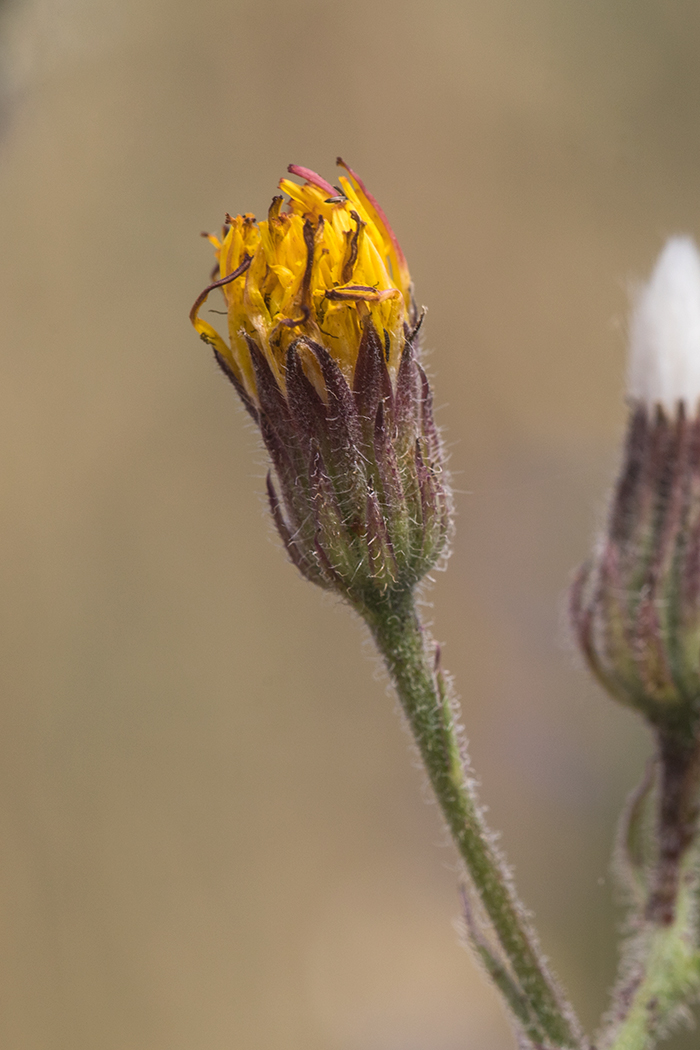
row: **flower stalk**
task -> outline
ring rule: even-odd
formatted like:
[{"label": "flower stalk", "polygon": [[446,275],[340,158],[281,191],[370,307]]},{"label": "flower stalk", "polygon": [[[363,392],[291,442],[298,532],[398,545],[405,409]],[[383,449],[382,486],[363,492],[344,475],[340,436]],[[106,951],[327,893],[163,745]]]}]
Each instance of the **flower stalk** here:
[{"label": "flower stalk", "polygon": [[650,1050],[679,1023],[691,1020],[688,1009],[700,992],[700,953],[697,940],[698,903],[697,868],[700,859],[695,851],[686,855],[678,871],[677,889],[673,898],[673,920],[669,923],[658,923],[652,914],[624,947],[620,979],[613,995],[613,1006],[597,1046],[602,1050]]},{"label": "flower stalk", "polygon": [[577,1048],[583,1046],[579,1026],[547,967],[508,874],[481,815],[458,726],[456,704],[449,694],[444,673],[436,666],[435,648],[418,618],[413,594],[408,592],[365,615],[378,648],[384,658],[437,799],[460,856],[466,867],[473,890],[496,944],[492,948],[479,937],[472,921],[471,940],[482,963],[504,996],[518,1026],[533,1046],[545,1048]]}]

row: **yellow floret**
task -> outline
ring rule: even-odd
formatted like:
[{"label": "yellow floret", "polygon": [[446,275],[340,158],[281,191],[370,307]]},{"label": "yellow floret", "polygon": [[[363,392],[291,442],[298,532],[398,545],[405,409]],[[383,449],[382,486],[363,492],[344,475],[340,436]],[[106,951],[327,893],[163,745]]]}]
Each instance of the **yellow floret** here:
[{"label": "yellow floret", "polygon": [[[218,262],[219,278],[201,294],[192,310],[192,322],[203,339],[213,345],[252,399],[256,400],[255,378],[246,336],[254,340],[265,356],[281,388],[285,390],[285,362],[288,345],[303,335],[325,345],[351,384],[364,324],[371,321],[384,345],[390,375],[395,376],[404,339],[404,327],[412,308],[410,277],[402,252],[381,210],[354,172],[340,178],[340,193],[314,173],[290,166],[290,171],[307,179],[303,186],[283,177],[278,187],[290,198],[287,212],[281,212],[283,197],[274,197],[267,220],[256,223],[253,215],[228,216],[221,240],[210,236]],[[225,295],[230,345],[198,314],[210,291],[218,286]],[[321,377],[310,373],[309,378],[318,385]]]}]

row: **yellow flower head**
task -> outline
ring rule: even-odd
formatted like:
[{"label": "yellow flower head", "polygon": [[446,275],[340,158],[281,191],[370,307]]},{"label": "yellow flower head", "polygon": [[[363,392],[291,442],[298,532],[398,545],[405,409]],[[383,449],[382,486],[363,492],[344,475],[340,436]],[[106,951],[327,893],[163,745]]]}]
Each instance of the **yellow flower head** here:
[{"label": "yellow flower head", "polygon": [[[409,272],[402,252],[380,206],[355,173],[338,159],[345,172],[336,188],[311,170],[290,164],[288,171],[306,181],[301,186],[289,179],[280,179],[279,188],[291,198],[283,211],[283,196],[274,197],[266,220],[257,223],[252,215],[227,216],[221,239],[208,235],[215,249],[219,278],[200,294],[191,312],[191,320],[203,339],[213,346],[221,363],[253,405],[258,403],[255,374],[250,351],[251,339],[263,353],[282,392],[286,387],[285,372],[288,347],[297,340],[303,368],[323,397],[323,383],[314,354],[304,353],[303,336],[325,346],[351,385],[363,332],[370,321],[382,343],[389,375],[395,380],[405,340],[405,325],[415,320]],[[224,294],[228,316],[229,344],[199,313],[210,292],[219,286]]]},{"label": "yellow flower head", "polygon": [[[289,172],[305,181],[302,185],[284,177],[279,185],[290,200],[283,211],[283,196],[274,197],[266,220],[257,224],[253,215],[227,216],[221,239],[209,236],[218,257],[212,284],[199,295],[190,317],[257,424],[271,461],[266,487],[274,522],[292,561],[307,579],[341,594],[358,609],[368,611],[413,588],[445,551],[450,529],[451,497],[444,469],[440,437],[433,418],[430,385],[420,363],[419,332],[406,260],[380,207],[353,172],[339,160],[345,171],[336,188],[308,169],[290,165]],[[199,313],[211,290],[221,288],[227,306],[228,342]]]}]

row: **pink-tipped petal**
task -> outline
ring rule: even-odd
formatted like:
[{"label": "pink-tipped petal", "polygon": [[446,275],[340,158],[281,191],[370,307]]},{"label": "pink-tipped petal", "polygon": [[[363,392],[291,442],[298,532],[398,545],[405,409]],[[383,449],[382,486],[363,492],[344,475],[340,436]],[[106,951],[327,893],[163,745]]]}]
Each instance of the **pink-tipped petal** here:
[{"label": "pink-tipped petal", "polygon": [[289,173],[304,179],[309,183],[318,187],[328,194],[329,198],[337,196],[337,190],[319,175],[310,169],[297,165],[290,164],[287,169]]},{"label": "pink-tipped petal", "polygon": [[350,176],[356,183],[375,211],[386,231],[396,252],[398,262],[400,267],[405,274],[408,274],[408,268],[406,260],[395,234],[383,210],[375,198],[367,189],[364,183],[354,171],[339,157],[336,160],[337,165],[345,169]]}]

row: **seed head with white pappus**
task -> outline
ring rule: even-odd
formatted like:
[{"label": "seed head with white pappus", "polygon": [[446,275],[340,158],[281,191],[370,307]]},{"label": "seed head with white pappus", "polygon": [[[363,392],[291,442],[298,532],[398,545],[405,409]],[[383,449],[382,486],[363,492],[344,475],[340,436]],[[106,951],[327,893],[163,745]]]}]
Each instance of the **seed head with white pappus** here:
[{"label": "seed head with white pappus", "polygon": [[581,569],[572,591],[573,620],[582,649],[592,670],[612,694],[640,711],[658,728],[693,737],[700,722],[700,379],[700,255],[691,239],[677,236],[668,241],[647,284],[638,291],[631,316],[628,385],[630,417],[622,470],[613,496],[607,532],[590,561]]},{"label": "seed head with white pappus", "polygon": [[[213,347],[217,361],[259,427],[274,469],[268,474],[268,493],[274,521],[292,560],[308,579],[338,592],[360,609],[368,609],[395,592],[406,593],[434,566],[445,549],[450,527],[450,496],[444,472],[441,443],[433,419],[431,390],[419,359],[418,332],[420,328],[407,263],[383,211],[356,174],[339,160],[345,172],[335,187],[311,170],[291,165],[288,171],[304,180],[304,185],[283,178],[278,187],[290,198],[285,209],[282,195],[274,197],[266,221],[257,223],[252,215],[227,216],[221,238],[210,236],[217,258],[216,280],[198,297],[190,317],[203,340]],[[228,343],[199,313],[212,290],[221,288],[228,312]]]}]

